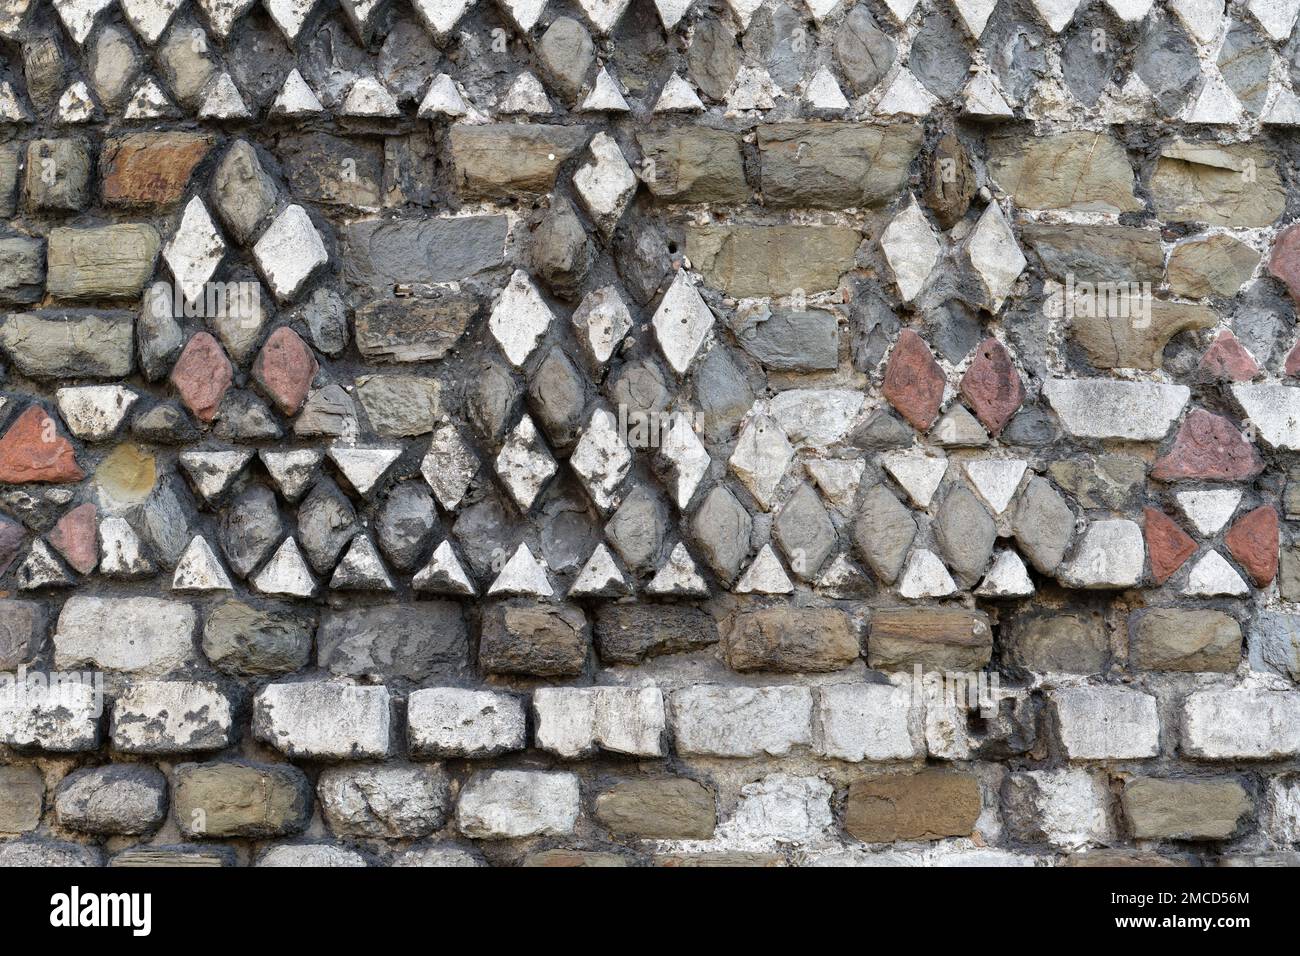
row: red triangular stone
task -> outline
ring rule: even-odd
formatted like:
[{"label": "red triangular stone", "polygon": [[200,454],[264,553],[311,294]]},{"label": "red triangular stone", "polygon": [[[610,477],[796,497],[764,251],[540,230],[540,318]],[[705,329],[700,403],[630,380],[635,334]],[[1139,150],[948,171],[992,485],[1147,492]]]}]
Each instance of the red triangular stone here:
[{"label": "red triangular stone", "polygon": [[1161,481],[1192,479],[1235,481],[1253,477],[1263,470],[1263,464],[1257,452],[1230,420],[1198,408],[1192,410],[1180,426],[1173,445],[1167,453],[1157,460],[1150,475]]},{"label": "red triangular stone", "polygon": [[1274,579],[1278,570],[1279,524],[1276,510],[1271,506],[1265,505],[1251,511],[1236,521],[1225,537],[1225,542],[1232,556],[1246,569],[1256,586],[1264,587]]},{"label": "red triangular stone", "polygon": [[74,447],[68,439],[59,433],[56,422],[40,406],[32,405],[23,412],[0,440],[0,482],[14,484],[34,482],[51,483],[80,481],[85,475],[76,460]]},{"label": "red triangular stone", "polygon": [[1157,584],[1162,584],[1187,561],[1196,549],[1195,541],[1167,515],[1158,509],[1147,507],[1144,511],[1145,524],[1144,531],[1153,576]]}]

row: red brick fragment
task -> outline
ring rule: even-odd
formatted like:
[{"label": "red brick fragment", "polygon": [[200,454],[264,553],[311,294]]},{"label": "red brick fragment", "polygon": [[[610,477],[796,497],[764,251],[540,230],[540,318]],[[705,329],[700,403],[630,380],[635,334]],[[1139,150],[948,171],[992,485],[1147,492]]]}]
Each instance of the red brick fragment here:
[{"label": "red brick fragment", "polygon": [[56,422],[39,405],[31,405],[23,412],[0,440],[0,483],[18,484],[27,483],[55,483],[80,481],[85,474],[77,464],[73,444],[58,431]]},{"label": "red brick fragment", "polygon": [[215,418],[221,402],[233,379],[233,369],[223,349],[213,336],[202,331],[190,339],[171,373],[170,380],[186,407],[201,421],[210,422]]},{"label": "red brick fragment", "polygon": [[1162,584],[1186,562],[1196,550],[1196,542],[1165,513],[1155,508],[1147,507],[1144,511],[1144,533],[1153,576],[1157,584]]},{"label": "red brick fragment", "polygon": [[252,375],[261,388],[285,415],[292,416],[300,410],[306,399],[312,382],[318,370],[318,364],[311,350],[291,328],[284,326],[273,332],[263,347],[253,365]]},{"label": "red brick fragment", "polygon": [[1152,477],[1161,481],[1192,479],[1235,481],[1251,478],[1263,471],[1263,463],[1255,449],[1230,420],[1198,408],[1190,412],[1180,427],[1171,450],[1157,460],[1151,473]]},{"label": "red brick fragment", "polygon": [[980,421],[993,436],[998,435],[1024,401],[1025,394],[1022,381],[1010,354],[996,338],[988,337],[977,346],[975,357],[962,379],[961,391]]},{"label": "red brick fragment", "polygon": [[1250,381],[1261,373],[1261,367],[1230,330],[1223,330],[1202,357],[1199,368],[1213,379],[1240,382]]},{"label": "red brick fragment", "polygon": [[94,504],[86,503],[75,508],[63,515],[54,528],[47,536],[47,542],[57,550],[74,570],[83,575],[90,573],[98,563],[97,512]]},{"label": "red brick fragment", "polygon": [[1275,578],[1278,568],[1279,540],[1279,524],[1277,512],[1272,506],[1264,505],[1253,510],[1236,521],[1225,537],[1225,542],[1231,554],[1246,570],[1257,587],[1264,587]]},{"label": "red brick fragment", "polygon": [[938,417],[946,380],[942,369],[935,360],[924,340],[913,330],[905,328],[900,335],[887,363],[882,392],[891,405],[918,430],[927,430]]}]

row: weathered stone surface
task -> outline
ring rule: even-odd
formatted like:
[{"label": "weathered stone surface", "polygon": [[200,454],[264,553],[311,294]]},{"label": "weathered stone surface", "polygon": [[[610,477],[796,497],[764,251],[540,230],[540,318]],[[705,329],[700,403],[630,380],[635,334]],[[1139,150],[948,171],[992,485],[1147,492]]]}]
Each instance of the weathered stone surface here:
[{"label": "weathered stone surface", "polygon": [[15,366],[26,375],[42,379],[67,378],[121,378],[130,374],[134,365],[134,316],[129,312],[117,310],[77,310],[43,310],[34,312],[9,314],[0,328],[0,344]]},{"label": "weathered stone surface", "polygon": [[483,758],[505,752],[523,749],[527,741],[525,711],[519,698],[503,693],[452,688],[419,689],[409,695],[407,708],[408,734],[413,754],[424,756]]},{"label": "weathered stone surface", "polygon": [[235,734],[232,703],[216,683],[178,681],[141,681],[134,683],[114,702],[110,730],[114,748],[123,753],[152,754],[169,754],[219,750],[230,744]]},{"label": "weathered stone surface", "polygon": [[422,601],[406,606],[395,605],[355,609],[324,615],[317,635],[319,665],[340,676],[355,677],[402,678],[419,681],[432,677],[454,677],[468,666],[468,633],[459,604],[442,601]]},{"label": "weathered stone surface", "polygon": [[1263,464],[1257,452],[1230,420],[1198,408],[1192,410],[1180,426],[1173,445],[1168,452],[1156,461],[1150,476],[1161,481],[1196,479],[1235,481],[1253,477],[1262,470]]},{"label": "weathered stone surface", "polygon": [[1241,564],[1257,587],[1265,587],[1272,582],[1278,571],[1279,523],[1277,512],[1272,505],[1264,505],[1237,519],[1225,537],[1225,543],[1233,557]]},{"label": "weathered stone surface", "polygon": [[271,684],[261,690],[254,699],[252,729],[256,738],[292,758],[319,759],[382,759],[388,756],[390,748],[390,697],[385,687],[367,687],[324,681]]},{"label": "weathered stone surface", "polygon": [[1142,208],[1135,196],[1133,169],[1122,145],[1105,133],[1079,131],[1053,134],[1029,140],[1017,136],[1001,135],[990,139],[990,176],[1015,197],[1017,205],[1032,209],[1062,209],[1118,213],[1134,211]]},{"label": "weathered stone surface", "polygon": [[864,494],[862,508],[852,532],[855,548],[877,576],[887,583],[895,583],[917,532],[916,519],[883,484],[876,484]]},{"label": "weathered stone surface", "polygon": [[47,248],[47,291],[57,298],[68,300],[137,299],[153,273],[161,242],[158,232],[148,224],[121,224],[108,226],[79,228],[57,227],[49,232]]},{"label": "weathered stone surface", "polygon": [[660,779],[638,779],[621,781],[595,798],[594,811],[597,820],[615,835],[649,839],[709,839],[713,834],[716,822],[715,796],[704,785],[687,778],[664,778]]},{"label": "weathered stone surface", "polygon": [[208,612],[202,635],[202,648],[209,661],[222,672],[240,677],[270,676],[291,673],[306,666],[310,658],[313,630],[308,620],[294,612],[262,609],[233,600],[220,604]]},{"label": "weathered stone surface", "polygon": [[39,825],[45,803],[45,784],[39,769],[33,765],[9,765],[0,768],[0,833],[8,835],[25,833],[35,830]]},{"label": "weathered stone surface", "polygon": [[1144,531],[1153,577],[1158,584],[1162,584],[1187,561],[1196,550],[1195,541],[1188,535],[1165,513],[1156,509],[1148,507],[1144,511]]},{"label": "weathered stone surface", "polygon": [[718,627],[712,616],[702,610],[688,606],[603,604],[598,610],[594,629],[596,646],[601,660],[608,664],[632,664],[649,657],[701,649],[717,642],[719,638]]},{"label": "weathered stone surface", "polygon": [[1140,691],[1119,687],[1074,687],[1056,689],[1050,694],[1056,710],[1060,741],[1069,759],[1076,761],[1126,759],[1144,759],[1156,756],[1159,751],[1160,722],[1155,697]]},{"label": "weathered stone surface", "polygon": [[565,127],[536,124],[492,124],[481,126],[454,124],[450,134],[451,155],[455,167],[454,182],[463,199],[496,199],[547,191],[553,186],[558,167],[582,149],[588,138],[587,129],[581,126]]},{"label": "weathered stone surface", "polygon": [[1104,620],[1091,615],[1050,613],[1017,621],[1013,627],[1005,629],[1008,656],[1012,662],[1032,672],[1093,674],[1105,671],[1110,656],[1109,639]]},{"label": "weathered stone surface", "polygon": [[859,3],[851,8],[835,36],[834,56],[854,92],[858,94],[867,93],[883,79],[893,63],[896,45],[879,27],[866,6]]},{"label": "weathered stone surface", "polygon": [[356,311],[354,324],[357,346],[362,355],[372,361],[413,362],[433,361],[444,357],[463,335],[470,321],[478,314],[479,304],[475,298],[467,293],[435,288],[426,296],[403,299],[378,299],[368,302]]},{"label": "weathered stone surface", "polygon": [[479,664],[487,673],[526,674],[545,677],[573,676],[582,672],[591,643],[586,617],[575,607],[551,607],[506,604],[492,608],[485,615],[479,643]]},{"label": "weathered stone surface", "polygon": [[218,839],[235,837],[258,838],[287,835],[302,831],[309,821],[312,800],[309,782],[301,771],[289,765],[268,765],[226,762],[183,764],[175,768],[173,779],[173,815],[182,833],[188,837]]},{"label": "weathered stone surface", "polygon": [[1166,276],[1171,292],[1177,295],[1195,298],[1235,295],[1245,281],[1249,279],[1259,261],[1259,253],[1247,245],[1227,235],[1217,234],[1195,239],[1176,245],[1170,254]]},{"label": "weathered stone surface", "polygon": [[195,168],[203,161],[212,145],[212,138],[203,134],[177,131],[162,133],[145,132],[113,139],[106,143],[100,154],[100,171],[104,201],[127,206],[170,206],[182,198]]},{"label": "weathered stone surface", "polygon": [[1208,688],[1190,693],[1183,701],[1181,750],[1193,759],[1216,760],[1273,760],[1293,757],[1300,749],[1300,694],[1251,688]]},{"label": "weathered stone surface", "polygon": [[768,608],[736,612],[722,624],[722,654],[728,665],[739,671],[761,670],[783,672],[823,672],[837,670],[854,663],[860,652],[857,629],[847,614],[837,609]]},{"label": "weathered stone surface", "polygon": [[739,68],[739,54],[734,30],[726,20],[721,18],[706,18],[694,33],[687,54],[687,65],[692,79],[704,95],[714,100],[724,100]]},{"label": "weathered stone surface", "polygon": [[536,718],[535,746],[565,758],[574,758],[600,751],[644,757],[662,756],[666,719],[662,693],[656,688],[593,687],[589,688],[539,688],[533,694],[533,712]]},{"label": "weathered stone surface", "polygon": [[993,519],[975,495],[963,486],[957,486],[948,493],[939,508],[932,528],[949,567],[959,582],[968,585],[974,584],[983,573],[990,559],[997,534]]},{"label": "weathered stone surface", "polygon": [[1226,840],[1237,831],[1243,817],[1254,809],[1254,804],[1241,784],[1236,779],[1164,779],[1147,777],[1129,781],[1122,795],[1123,809],[1135,839],[1186,840]]},{"label": "weathered stone surface", "polygon": [[781,123],[758,127],[761,185],[765,204],[775,207],[812,207],[816,208],[871,207],[882,205],[897,196],[906,186],[909,168],[921,145],[921,131],[915,126],[876,126],[842,123]]},{"label": "weathered stone surface", "polygon": [[872,616],[867,641],[867,659],[870,667],[885,670],[903,670],[910,673],[915,664],[927,669],[961,671],[979,671],[989,663],[992,650],[992,631],[986,614],[956,609],[931,608],[882,609]]},{"label": "weathered stone surface", "polygon": [[691,126],[642,131],[636,135],[644,163],[652,163],[652,174],[644,174],[646,185],[654,196],[671,202],[688,203],[739,203],[749,200],[750,190],[746,181],[739,141],[735,135],[723,131]]},{"label": "weathered stone surface", "polygon": [[[508,223],[505,216],[467,216],[387,220],[364,220],[347,225],[340,231],[343,273],[349,281],[391,294],[395,285],[448,282],[466,279],[502,264]],[[465,307],[461,296],[441,290],[433,290],[427,307],[447,306],[449,314]],[[381,313],[394,311],[397,305],[374,303]],[[414,332],[416,318],[408,316],[405,321]],[[406,308],[424,300],[408,300],[401,304]],[[515,127],[524,131],[534,127]]]},{"label": "weathered stone surface", "polygon": [[0,304],[29,304],[39,301],[43,294],[45,275],[45,260],[44,243],[39,239],[18,236],[0,239]]},{"label": "weathered stone surface", "polygon": [[160,675],[189,663],[194,659],[193,636],[197,619],[192,607],[185,603],[145,597],[115,599],[76,594],[66,602],[60,614],[53,639],[56,666],[70,669],[86,665],[146,675]]},{"label": "weathered stone surface", "polygon": [[44,642],[47,624],[46,612],[43,605],[37,602],[5,599],[0,599],[0,672],[11,672],[32,658],[41,648]]},{"label": "weathered stone surface", "polygon": [[850,268],[861,236],[856,230],[837,226],[728,226],[711,225],[690,227],[687,231],[687,254],[709,284],[738,297],[757,296],[785,296],[800,288],[808,293],[835,288],[841,275]]},{"label": "weathered stone surface", "polygon": [[1076,282],[1148,282],[1157,285],[1164,265],[1164,256],[1158,231],[1118,225],[1061,225],[1041,223],[1025,223],[1020,230],[1021,238],[1038,256],[1048,274],[1062,283],[1072,276]]},{"label": "weathered stone surface", "polygon": [[1178,138],[1162,150],[1149,184],[1157,212],[1163,219],[1197,221],[1216,226],[1259,227],[1270,225],[1282,213],[1285,195],[1276,171],[1274,157],[1267,152],[1251,145],[1222,146],[1211,143],[1190,143]]},{"label": "weathered stone surface", "polygon": [[1240,662],[1242,645],[1241,627],[1235,619],[1221,611],[1171,608],[1159,608],[1133,614],[1130,623],[1130,662],[1134,667],[1152,670],[1205,671],[1233,672]]},{"label": "weathered stone surface", "polygon": [[1144,485],[1146,476],[1146,463],[1135,457],[1117,454],[1094,455],[1053,461],[1048,469],[1052,479],[1084,508],[1108,508],[1118,511],[1127,511],[1134,496]]},{"label": "weathered stone surface", "polygon": [[472,838],[519,838],[535,836],[563,836],[573,831],[580,809],[579,779],[570,773],[499,770],[474,774],[462,790],[456,810],[456,824],[461,833]]},{"label": "weathered stone surface", "polygon": [[845,828],[853,838],[869,843],[884,843],[899,840],[931,840],[970,835],[981,810],[981,801],[978,780],[973,774],[942,770],[927,770],[919,773],[868,777],[853,781],[849,787],[845,813]]},{"label": "weathered stone surface", "polygon": [[39,405],[31,405],[11,424],[0,439],[0,483],[19,484],[35,482],[56,483],[82,480],[84,473],[77,463],[74,449],[70,441],[59,433],[55,421]]},{"label": "weathered stone surface", "polygon": [[189,340],[172,370],[169,380],[190,412],[202,421],[211,422],[216,416],[226,392],[233,380],[233,368],[219,343],[208,333],[200,332]]},{"label": "weathered stone surface", "polygon": [[1171,337],[1184,332],[1212,327],[1218,321],[1214,312],[1206,306],[1149,299],[1150,317],[1113,314],[1119,310],[1103,309],[1104,314],[1083,315],[1077,307],[1070,320],[1070,336],[1083,347],[1092,364],[1099,369],[1125,368],[1158,369],[1163,365],[1163,352]]},{"label": "weathered stone surface", "polygon": [[162,823],[167,810],[167,782],[163,774],[153,767],[124,764],[78,770],[63,779],[55,795],[54,806],[60,825],[79,832],[95,834],[139,834],[149,832]]},{"label": "weathered stone surface", "polygon": [[783,686],[754,688],[695,685],[672,693],[668,700],[678,753],[725,757],[779,756],[811,744],[812,696],[807,687]]},{"label": "weathered stone surface", "polygon": [[423,837],[440,828],[446,820],[449,801],[447,776],[438,765],[417,765],[391,763],[363,766],[334,767],[324,771],[318,781],[317,790],[326,822],[335,836],[389,839],[406,839]]},{"label": "weathered stone surface", "polygon": [[1011,356],[997,339],[990,337],[985,339],[977,346],[976,355],[961,380],[961,393],[971,405],[978,419],[993,436],[999,435],[1024,402],[1025,394],[1020,375]]}]

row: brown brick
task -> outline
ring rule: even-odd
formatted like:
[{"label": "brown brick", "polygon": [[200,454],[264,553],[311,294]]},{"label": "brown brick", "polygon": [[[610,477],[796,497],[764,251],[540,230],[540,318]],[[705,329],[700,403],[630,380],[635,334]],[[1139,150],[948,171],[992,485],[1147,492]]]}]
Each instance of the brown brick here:
[{"label": "brown brick", "polygon": [[773,607],[756,610],[738,611],[724,622],[722,648],[726,663],[737,671],[767,670],[783,672],[826,672],[842,669],[857,660],[860,652],[857,630],[851,618],[843,611],[832,608],[799,608]]},{"label": "brown brick", "polygon": [[852,837],[867,843],[938,839],[970,836],[981,810],[981,798],[978,782],[972,774],[945,770],[926,770],[918,773],[883,775],[856,780],[849,787],[845,816],[845,828]]},{"label": "brown brick", "polygon": [[1239,622],[1222,611],[1195,609],[1161,608],[1136,613],[1131,616],[1130,663],[1135,668],[1153,670],[1233,672],[1241,659],[1242,633]]},{"label": "brown brick", "polygon": [[1236,779],[1173,779],[1143,778],[1129,782],[1122,796],[1123,809],[1135,839],[1226,840],[1235,833],[1242,818],[1253,811],[1253,801]]},{"label": "brown brick", "polygon": [[871,622],[867,647],[869,667],[880,669],[911,669],[915,663],[927,669],[954,670],[980,670],[989,663],[992,650],[992,633],[986,613],[944,608],[907,608],[877,611]]},{"label": "brown brick", "polygon": [[166,206],[174,204],[183,197],[195,168],[203,161],[213,144],[211,137],[195,133],[179,132],[145,132],[109,140],[105,145],[100,162],[104,201],[110,205],[141,206],[149,205]]},{"label": "brown brick", "polygon": [[622,781],[598,796],[595,802],[595,816],[602,825],[616,835],[653,839],[709,839],[713,834],[716,823],[715,796],[703,785],[687,778],[665,778]]}]

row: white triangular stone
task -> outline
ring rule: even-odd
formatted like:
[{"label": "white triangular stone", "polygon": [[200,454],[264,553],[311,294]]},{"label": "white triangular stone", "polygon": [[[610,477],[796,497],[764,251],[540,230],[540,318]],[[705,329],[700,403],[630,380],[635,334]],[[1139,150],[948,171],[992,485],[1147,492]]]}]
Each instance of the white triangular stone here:
[{"label": "white triangular stone", "polygon": [[430,30],[439,36],[448,34],[465,13],[473,4],[475,0],[411,0],[417,13]]},{"label": "white triangular stone", "polygon": [[714,317],[685,272],[681,270],[677,274],[655,313],[652,323],[660,348],[672,368],[680,375],[685,374],[713,326]]},{"label": "white triangular stone", "polygon": [[1264,29],[1270,38],[1276,41],[1286,40],[1291,34],[1300,8],[1300,0],[1247,0],[1247,8]]},{"label": "white triangular stone", "polygon": [[1241,120],[1243,112],[1240,102],[1224,80],[1217,68],[1210,67],[1200,92],[1195,101],[1189,108],[1185,117],[1185,122],[1212,125],[1233,125]]},{"label": "white triangular stone", "polygon": [[885,0],[885,4],[898,22],[900,24],[904,24],[917,4],[918,0]]},{"label": "white triangular stone", "polygon": [[219,451],[187,451],[180,454],[178,460],[196,490],[206,502],[212,503],[219,499],[232,485],[236,477],[252,459],[254,451],[246,449]]},{"label": "white triangular stone", "polygon": [[322,112],[323,106],[317,96],[308,85],[296,67],[289,74],[271,106],[271,113],[277,115],[293,116],[306,115]]},{"label": "white triangular stone", "polygon": [[66,125],[75,125],[88,122],[94,117],[95,103],[85,82],[78,80],[66,89],[58,101],[56,112],[59,122]]},{"label": "white triangular stone", "polygon": [[670,30],[679,22],[694,0],[654,0],[661,22],[665,30]]},{"label": "white triangular stone", "polygon": [[136,89],[125,109],[123,114],[126,119],[154,119],[166,116],[174,111],[173,105],[155,78],[147,75]]},{"label": "white triangular stone", "polygon": [[546,94],[545,89],[537,77],[530,72],[525,71],[518,75],[498,104],[497,112],[507,115],[546,115],[552,113],[553,109]]},{"label": "white triangular stone", "polygon": [[696,433],[690,416],[686,414],[673,414],[671,418],[671,424],[660,438],[659,456],[666,463],[669,479],[669,491],[679,509],[686,509],[701,481],[711,467],[711,458],[706,448]]},{"label": "white triangular stone", "polygon": [[982,34],[989,18],[997,4],[997,0],[954,0],[960,19],[972,37],[978,39]]},{"label": "white triangular stone", "polygon": [[938,101],[916,78],[907,68],[900,68],[878,102],[875,111],[878,115],[905,115],[917,117],[924,117],[930,113]]},{"label": "white triangular stone", "polygon": [[667,561],[656,573],[646,588],[647,592],[656,595],[705,596],[709,593],[707,585],[699,573],[698,568],[683,544],[679,541],[673,548]]},{"label": "white triangular stone", "polygon": [[526,544],[521,543],[514,554],[506,563],[488,590],[488,595],[513,595],[543,597],[551,597],[553,593],[543,562],[536,559]]},{"label": "white triangular stone", "polygon": [[754,14],[763,4],[764,0],[726,0],[727,5],[731,10],[739,24],[742,32],[747,29]]},{"label": "white triangular stone", "polygon": [[89,441],[102,441],[113,435],[139,397],[133,390],[116,385],[59,388],[56,393],[56,401],[61,415],[74,436]]},{"label": "white triangular stone", "polygon": [[1276,88],[1276,93],[1261,117],[1261,123],[1269,125],[1280,125],[1289,126],[1300,125],[1300,101],[1292,90],[1284,85],[1279,84]]},{"label": "white triangular stone", "polygon": [[658,113],[673,112],[695,112],[704,110],[703,105],[695,91],[679,74],[673,73],[662,89],[654,107],[654,112]]},{"label": "white triangular stone", "polygon": [[16,574],[20,590],[29,591],[45,588],[70,587],[75,585],[75,579],[44,540],[38,538],[33,544],[28,554],[17,570]]},{"label": "white triangular stone", "polygon": [[308,448],[299,450],[277,451],[266,449],[260,451],[259,456],[281,495],[290,503],[297,502],[315,480],[321,463],[324,458],[324,450]]},{"label": "white triangular stone", "polygon": [[509,16],[524,34],[529,32],[537,23],[546,5],[547,0],[498,0]]},{"label": "white triangular stone", "polygon": [[807,106],[815,110],[840,111],[849,108],[849,103],[834,76],[826,67],[822,66],[816,72],[805,89],[804,100]]},{"label": "white triangular stone", "polygon": [[766,69],[760,67],[742,66],[738,72],[726,97],[728,113],[772,109],[775,105],[775,97],[780,93]]},{"label": "white triangular stone", "polygon": [[1005,550],[997,553],[992,566],[975,592],[978,595],[988,597],[1023,597],[1033,594],[1035,590],[1024,563],[1018,554],[1012,550]]},{"label": "white triangular stone", "polygon": [[911,301],[921,291],[939,258],[941,248],[932,228],[914,199],[909,196],[909,204],[897,214],[881,234],[880,245],[894,276],[903,301]]},{"label": "white triangular stone", "polygon": [[120,516],[110,516],[101,521],[99,527],[100,554],[99,571],[101,575],[112,578],[131,579],[151,575],[155,569],[146,557],[138,535],[128,522]]},{"label": "white triangular stone", "polygon": [[1107,3],[1121,20],[1131,23],[1141,20],[1146,16],[1153,4],[1154,0],[1106,0]]},{"label": "white triangular stone", "polygon": [[770,544],[765,544],[733,589],[735,593],[788,594],[793,593],[794,587],[782,564],[775,554]]},{"label": "white triangular stone", "polygon": [[823,572],[816,585],[817,590],[832,598],[849,598],[860,595],[865,590],[867,582],[864,573],[842,552],[834,558]]},{"label": "white triangular stone", "polygon": [[230,591],[234,588],[227,574],[207,541],[201,536],[195,536],[183,553],[178,562],[172,579],[172,590],[180,592],[197,592]]},{"label": "white triangular stone", "polygon": [[415,590],[426,592],[465,596],[475,596],[477,591],[448,540],[444,540],[436,548],[428,565],[415,575],[412,585]]},{"label": "white triangular stone", "polygon": [[279,547],[273,556],[251,580],[254,588],[262,594],[307,598],[314,593],[316,584],[311,572],[302,556],[294,538],[288,537]]},{"label": "white triangular stone", "polygon": [[1027,467],[1027,461],[1016,459],[980,459],[965,461],[965,468],[968,478],[979,495],[998,516],[1004,513],[1015,495]]},{"label": "white triangular stone", "polygon": [[1211,597],[1216,596],[1237,596],[1249,593],[1249,587],[1238,573],[1218,551],[1211,550],[1201,557],[1192,568],[1183,593],[1189,596]]},{"label": "white triangular stone", "polygon": [[445,423],[436,428],[429,450],[421,464],[421,472],[441,506],[448,511],[453,511],[458,507],[479,467],[479,462],[474,452],[464,441],[456,427],[450,423]]},{"label": "white triangular stone", "polygon": [[263,4],[292,47],[306,20],[317,0],[262,0]]},{"label": "white triangular stone", "polygon": [[418,109],[418,116],[425,118],[440,116],[458,118],[466,116],[470,110],[452,78],[446,72],[437,76],[430,85]]},{"label": "white triangular stone", "polygon": [[1081,0],[1032,0],[1033,4],[1053,32],[1058,33],[1072,20],[1075,11]]},{"label": "white triangular stone", "polygon": [[166,28],[171,19],[184,0],[120,0],[120,5],[127,20],[140,36],[150,45],[155,44]]},{"label": "white triangular stone", "polygon": [[590,92],[581,103],[581,110],[589,112],[630,112],[630,108],[616,81],[605,68],[601,67]]},{"label": "white triangular stone", "polygon": [[932,456],[918,450],[887,452],[880,457],[882,465],[904,490],[915,505],[921,508],[928,508],[947,470],[948,460],[943,455]]},{"label": "white triangular stone", "polygon": [[964,111],[968,115],[991,119],[1013,117],[1013,112],[992,74],[985,69],[974,74],[963,91]]},{"label": "white triangular stone", "polygon": [[[819,25],[838,9],[842,0],[806,0],[806,5],[815,20]],[[911,1],[915,4],[915,0]]]},{"label": "white triangular stone", "polygon": [[370,492],[402,453],[402,447],[386,447],[364,448],[337,445],[329,447],[328,454],[352,487],[362,496]]},{"label": "white triangular stone", "polygon": [[1235,487],[1225,489],[1207,489],[1183,491],[1177,492],[1175,496],[1181,510],[1202,536],[1211,537],[1224,527],[1235,512],[1243,496],[1243,490]]},{"label": "white triangular stone", "polygon": [[579,5],[599,34],[609,34],[617,24],[629,5],[631,0],[578,0]]},{"label": "white triangular stone", "polygon": [[373,543],[367,535],[360,534],[353,538],[351,544],[335,569],[330,585],[330,589],[342,589],[384,591],[394,591],[393,583]]},{"label": "white triangular stone", "polygon": [[524,364],[554,319],[553,313],[526,272],[517,269],[495,303],[488,323],[489,329],[505,355],[516,369]]},{"label": "white triangular stone", "polygon": [[112,0],[53,0],[54,7],[69,33],[78,45],[84,43],[100,13],[112,4]]},{"label": "white triangular stone", "polygon": [[195,194],[186,206],[176,232],[164,247],[162,255],[181,289],[185,302],[196,303],[204,301],[204,289],[225,254],[226,246],[221,234],[202,200]]},{"label": "white triangular stone", "polygon": [[210,86],[198,111],[199,119],[245,119],[251,117],[251,113],[229,73],[223,71]]},{"label": "white triangular stone", "polygon": [[610,551],[604,543],[599,543],[577,576],[569,592],[569,597],[612,597],[630,594],[631,588],[616,563]]},{"label": "white triangular stone", "polygon": [[931,551],[924,549],[917,549],[912,552],[902,574],[898,588],[901,596],[910,600],[946,597],[956,592],[957,588],[949,572],[940,559]]},{"label": "white triangular stone", "polygon": [[223,39],[228,37],[234,25],[254,4],[257,0],[198,0],[199,5],[204,11],[213,32]]},{"label": "white triangular stone", "polygon": [[1169,7],[1196,40],[1203,44],[1208,44],[1217,34],[1224,20],[1224,0],[1169,0]]},{"label": "white triangular stone", "polygon": [[345,116],[387,118],[401,116],[400,108],[391,93],[374,77],[364,76],[357,79],[350,88],[343,103],[341,112]]},{"label": "white triangular stone", "polygon": [[865,461],[861,459],[816,459],[804,461],[804,468],[829,502],[843,512],[852,508],[865,470]]},{"label": "white triangular stone", "polygon": [[11,83],[7,80],[0,83],[0,122],[18,123],[31,121],[32,117],[30,112],[15,91]]}]

